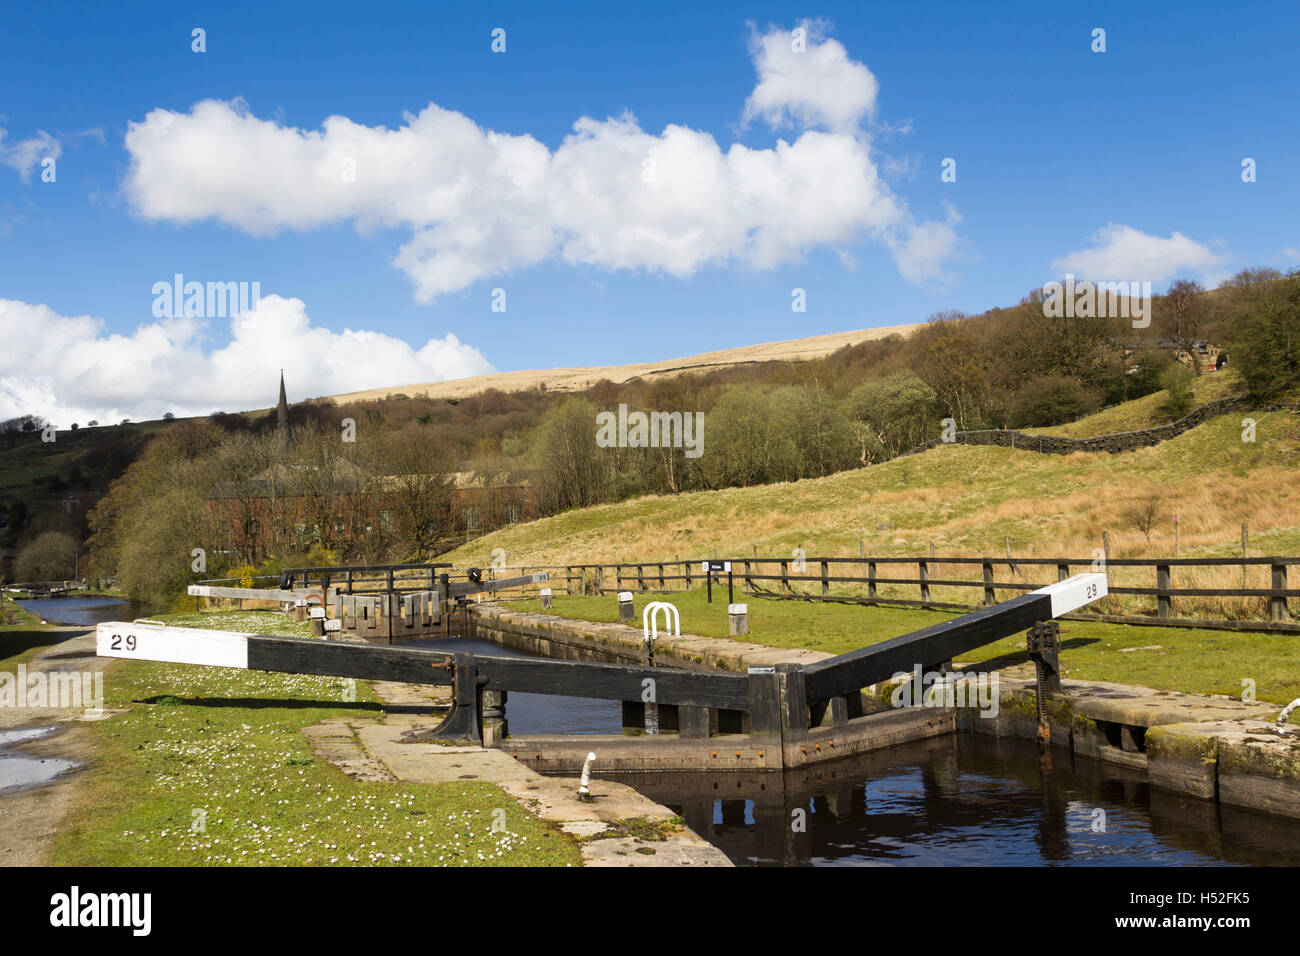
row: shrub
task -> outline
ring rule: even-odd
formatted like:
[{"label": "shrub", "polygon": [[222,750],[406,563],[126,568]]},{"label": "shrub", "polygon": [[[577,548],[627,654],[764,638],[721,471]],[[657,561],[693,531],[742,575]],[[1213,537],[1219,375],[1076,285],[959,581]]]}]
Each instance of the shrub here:
[{"label": "shrub", "polygon": [[1160,376],[1159,382],[1166,395],[1160,406],[1161,412],[1173,419],[1181,418],[1191,412],[1194,405],[1194,394],[1192,386],[1196,376],[1192,369],[1180,363],[1169,366]]},{"label": "shrub", "polygon": [[1041,427],[1062,424],[1092,413],[1100,407],[1100,397],[1073,377],[1055,375],[1046,375],[1032,379],[1016,393],[1011,410],[1011,424],[1015,427]]}]

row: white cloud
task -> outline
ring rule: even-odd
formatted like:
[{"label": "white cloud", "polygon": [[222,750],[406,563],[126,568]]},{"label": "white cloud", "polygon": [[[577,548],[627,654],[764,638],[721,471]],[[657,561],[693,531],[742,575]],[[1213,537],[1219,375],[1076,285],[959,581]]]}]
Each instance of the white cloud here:
[{"label": "white cloud", "polygon": [[156,419],[168,410],[180,416],[265,407],[275,402],[280,367],[286,368],[287,387],[300,398],[380,387],[396,382],[436,381],[494,371],[478,350],[449,333],[418,348],[380,332],[347,329],[338,333],[313,325],[301,300],[266,294],[253,310],[228,320],[230,339],[224,346],[204,350],[205,321],[191,318],[160,319],[126,335],[106,333],[103,321],[89,316],[63,317],[46,306],[0,298],[0,338],[7,346],[0,354],[0,419],[28,413],[41,415],[64,427],[73,422]]},{"label": "white cloud", "polygon": [[[582,116],[554,152],[531,136],[487,131],[462,114],[431,104],[396,128],[363,126],[341,116],[328,117],[319,130],[303,130],[253,116],[243,101],[203,101],[184,114],[159,108],[129,126],[125,142],[132,161],[123,187],[138,213],[149,219],[186,223],[212,219],[258,235],[352,221],[361,232],[381,227],[408,229],[410,235],[394,258],[424,302],[550,259],[608,269],[651,270],[685,278],[703,267],[733,265],[764,269],[799,260],[813,246],[845,247],[872,237],[909,257],[951,248],[950,224],[919,223],[879,177],[865,134],[855,125],[874,110],[877,83],[871,73],[812,23],[806,52],[785,57],[791,35],[778,29],[752,41],[759,82],[745,109],[772,122],[819,126],[764,150],[733,143],[725,149],[709,134],[671,123],[658,135],[644,131],[630,112],[601,121]],[[908,277],[937,273],[937,263],[920,268],[899,266]]]},{"label": "white cloud", "polygon": [[28,182],[34,167],[46,158],[57,160],[63,151],[60,142],[46,131],[39,131],[35,136],[16,142],[12,145],[6,145],[7,130],[0,128],[0,165],[9,166],[17,171],[24,182]]},{"label": "white cloud", "polygon": [[774,129],[792,125],[806,128],[821,125],[833,130],[853,130],[864,118],[875,114],[879,83],[866,66],[849,58],[845,49],[839,42],[826,38],[826,24],[822,21],[804,19],[797,27],[804,33],[801,51],[792,32],[773,29],[760,36],[751,26],[750,49],[760,80],[745,103],[744,122],[760,117]]},{"label": "white cloud", "polygon": [[1209,276],[1217,272],[1215,268],[1228,260],[1229,256],[1216,254],[1208,247],[1176,231],[1168,238],[1147,234],[1126,225],[1109,223],[1091,237],[1093,248],[1077,251],[1052,261],[1052,269],[1059,273],[1070,272],[1082,278],[1101,281],[1139,280],[1159,283],[1181,272],[1190,271]]}]

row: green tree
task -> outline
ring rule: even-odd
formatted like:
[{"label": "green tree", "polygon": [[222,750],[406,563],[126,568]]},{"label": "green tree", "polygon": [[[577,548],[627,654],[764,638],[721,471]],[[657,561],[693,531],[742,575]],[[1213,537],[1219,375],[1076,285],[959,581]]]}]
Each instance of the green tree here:
[{"label": "green tree", "polygon": [[1016,393],[1011,410],[1011,422],[1014,427],[1040,427],[1056,425],[1071,421],[1096,411],[1100,404],[1098,396],[1073,377],[1061,375],[1042,375],[1032,379]]},{"label": "green tree", "polygon": [[862,465],[892,458],[933,437],[937,429],[936,392],[912,371],[898,373],[885,379],[864,382],[853,389],[845,400],[844,409],[854,428],[859,460]]},{"label": "green tree", "polygon": [[21,582],[39,582],[71,579],[75,573],[78,544],[73,536],[61,532],[49,531],[39,535],[21,550],[15,562],[14,571],[17,580]]},{"label": "green tree", "polygon": [[1229,346],[1229,360],[1238,369],[1252,397],[1261,401],[1272,401],[1300,383],[1300,270],[1281,279],[1247,286],[1239,290]]},{"label": "green tree", "polygon": [[1190,413],[1194,405],[1193,383],[1197,374],[1181,362],[1170,364],[1161,374],[1159,382],[1166,395],[1160,406],[1160,410],[1172,419],[1178,419]]}]

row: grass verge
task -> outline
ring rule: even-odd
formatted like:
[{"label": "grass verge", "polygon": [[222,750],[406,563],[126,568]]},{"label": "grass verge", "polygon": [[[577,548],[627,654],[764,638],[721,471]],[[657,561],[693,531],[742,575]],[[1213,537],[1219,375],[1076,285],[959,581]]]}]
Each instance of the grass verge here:
[{"label": "grass verge", "polygon": [[[106,706],[127,711],[91,726],[98,737],[98,758],[88,772],[71,825],[55,846],[52,861],[60,865],[166,866],[171,865],[472,865],[557,866],[581,864],[576,840],[541,823],[496,785],[473,781],[433,785],[356,781],[314,755],[301,728],[328,718],[380,716],[368,684],[356,682],[354,701],[345,700],[352,683],[340,678],[277,674],[144,662],[116,663],[105,683]],[[222,614],[166,616],[171,623],[250,631],[249,614]],[[294,633],[271,615],[253,615],[277,633]]]}]

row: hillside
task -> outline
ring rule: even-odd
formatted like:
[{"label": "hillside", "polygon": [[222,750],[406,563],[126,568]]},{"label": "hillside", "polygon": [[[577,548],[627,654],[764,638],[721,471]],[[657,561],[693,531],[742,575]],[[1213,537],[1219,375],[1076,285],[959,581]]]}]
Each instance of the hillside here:
[{"label": "hillside", "polygon": [[461,398],[489,389],[499,389],[506,392],[530,390],[543,385],[547,391],[577,391],[589,388],[602,380],[620,384],[635,379],[648,379],[690,372],[703,372],[759,362],[804,360],[825,357],[844,347],[885,338],[893,334],[907,335],[920,326],[913,324],[850,331],[720,350],[681,358],[616,366],[511,371],[439,382],[390,386],[329,396],[323,396],[340,403],[378,399],[393,394],[434,398]]},{"label": "hillside", "polygon": [[[1159,409],[1167,396],[1163,390],[1109,407],[1074,421],[1055,426],[1023,429],[1025,433],[1066,436],[1077,438],[1094,437],[1111,433],[1133,431],[1154,427],[1168,423],[1171,419]],[[1201,374],[1193,383],[1194,409],[1213,401],[1242,393],[1240,377],[1228,368],[1218,372]]]},{"label": "hillside", "polygon": [[[1257,442],[1242,442],[1241,414],[1218,417],[1168,442],[1122,455],[1095,454],[1045,455],[999,447],[952,445],[870,467],[799,482],[640,498],[582,509],[498,531],[459,548],[442,558],[459,564],[488,565],[493,548],[504,548],[509,566],[656,560],[713,555],[788,555],[799,545],[809,554],[857,555],[862,542],[869,554],[921,555],[933,545],[938,554],[1003,554],[1009,540],[1014,554],[1090,554],[1110,532],[1113,557],[1172,553],[1172,514],[1180,514],[1181,554],[1240,554],[1240,525],[1250,524],[1252,554],[1294,553],[1300,545],[1300,489],[1295,481],[1300,439],[1300,417],[1290,411],[1249,414],[1257,420]],[[1132,511],[1150,500],[1157,514],[1149,545]],[[1116,420],[1139,420],[1141,409],[1110,409]]]}]

